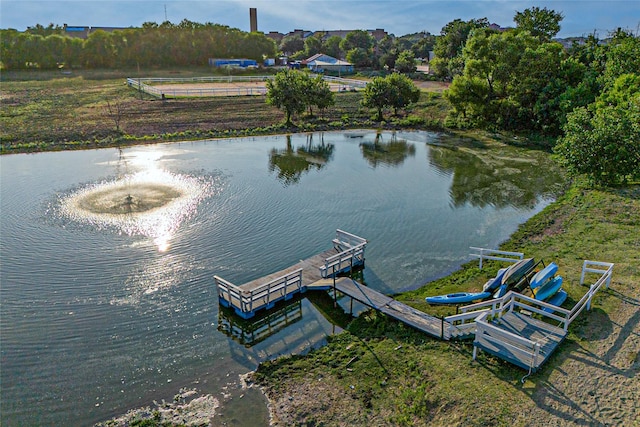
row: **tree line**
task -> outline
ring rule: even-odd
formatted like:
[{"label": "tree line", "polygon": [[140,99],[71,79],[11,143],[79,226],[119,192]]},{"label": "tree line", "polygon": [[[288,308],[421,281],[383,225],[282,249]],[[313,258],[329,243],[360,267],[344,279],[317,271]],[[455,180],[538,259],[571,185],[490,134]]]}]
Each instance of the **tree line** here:
[{"label": "tree line", "polygon": [[168,21],[158,24],[151,22],[144,23],[141,28],[131,28],[107,32],[99,30],[91,32],[86,40],[68,36],[63,27],[52,24],[46,27],[38,24],[24,32],[11,29],[0,30],[0,48],[2,67],[6,69],[53,69],[65,67],[109,68],[147,66],[189,66],[206,64],[209,58],[249,58],[257,61],[280,54],[295,60],[305,59],[318,53],[322,53],[352,62],[356,67],[378,69],[397,69],[402,72],[415,72],[415,58],[427,58],[437,37],[425,32],[398,37],[388,36],[378,42],[365,30],[354,30],[343,38],[339,36],[326,37],[321,31],[304,39],[299,34],[289,35],[278,44],[262,33],[249,33],[223,25],[208,23],[202,24],[185,19],[176,25]]},{"label": "tree line", "polygon": [[535,133],[558,138],[555,149],[561,162],[574,174],[587,174],[595,183],[615,184],[640,175],[640,38],[619,28],[605,42],[592,35],[583,43],[567,48],[552,40],[559,30],[563,15],[554,11],[535,7],[515,14],[516,28],[504,31],[489,29],[486,19],[466,21],[456,20],[446,25],[435,45],[436,58],[431,64],[439,76],[453,80],[445,96],[452,106],[447,125]]},{"label": "tree line", "polygon": [[223,25],[210,23],[200,24],[185,19],[177,25],[167,21],[159,25],[151,22],[143,24],[141,28],[130,28],[110,32],[99,30],[90,33],[87,39],[64,36],[64,29],[51,25],[47,27],[37,26],[25,32],[20,32],[11,29],[0,30],[0,50],[2,67],[6,69],[48,69],[81,67],[94,68],[143,67],[156,66],[161,67],[200,66],[208,63],[208,58],[248,58],[260,62],[266,57],[273,57],[276,53],[276,46],[273,40],[260,33],[249,33]]}]

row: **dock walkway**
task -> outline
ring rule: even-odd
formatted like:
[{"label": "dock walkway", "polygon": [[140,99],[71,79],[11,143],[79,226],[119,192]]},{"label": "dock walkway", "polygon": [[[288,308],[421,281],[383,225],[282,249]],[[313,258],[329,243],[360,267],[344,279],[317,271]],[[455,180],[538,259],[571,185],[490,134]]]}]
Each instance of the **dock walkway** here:
[{"label": "dock walkway", "polygon": [[341,277],[334,279],[324,279],[308,286],[308,289],[323,290],[333,289],[365,305],[432,336],[438,338],[442,338],[442,333],[443,327],[441,319],[427,314],[407,305],[395,300],[348,277]]}]

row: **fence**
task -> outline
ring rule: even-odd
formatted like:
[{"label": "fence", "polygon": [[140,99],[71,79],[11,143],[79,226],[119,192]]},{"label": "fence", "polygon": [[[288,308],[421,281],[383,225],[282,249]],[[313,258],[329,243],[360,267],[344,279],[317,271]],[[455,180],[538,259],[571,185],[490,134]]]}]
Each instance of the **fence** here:
[{"label": "fence", "polygon": [[247,290],[233,284],[215,275],[214,278],[218,291],[219,300],[223,305],[234,308],[237,314],[244,318],[254,317],[255,311],[261,308],[271,308],[278,300],[285,299],[298,292],[302,292],[302,269],[298,269],[288,274],[272,280],[253,289]]},{"label": "fence", "polygon": [[[502,315],[505,310],[512,311],[516,308],[520,308],[532,313],[536,313],[556,322],[566,332],[571,322],[585,309],[590,310],[591,302],[594,296],[602,286],[608,287],[610,283],[614,265],[613,263],[584,260],[580,282],[580,285],[584,284],[585,275],[592,272],[601,275],[581,299],[570,311],[514,292],[510,292],[502,298],[498,298],[465,306],[460,308],[461,313],[445,317],[443,328],[443,339],[459,338],[469,336],[477,332],[476,320],[485,314],[493,317]],[[487,326],[483,326],[486,330]]]},{"label": "fence", "polygon": [[[140,78],[126,78],[127,85],[140,91],[159,98],[166,97],[187,97],[222,96],[265,95],[267,91],[266,87],[262,86],[251,87],[201,88],[180,88],[180,87],[160,89],[152,85],[164,83],[178,85],[182,83],[210,83],[265,82],[274,78],[274,76],[206,76],[204,77],[178,78],[154,78],[150,77]],[[352,88],[364,88],[368,82],[365,81],[327,76],[323,76],[323,79],[328,82]]]},{"label": "fence", "polygon": [[[479,258],[479,268],[482,269],[483,264],[483,260],[493,260],[510,262],[514,263],[524,258],[524,254],[520,252],[512,252],[504,251],[482,248],[474,247],[470,247],[471,251],[472,250],[478,251],[480,253],[473,253],[469,255],[473,257]],[[503,256],[495,256],[497,255],[505,255]]]},{"label": "fence", "polygon": [[330,257],[326,258],[325,263],[320,268],[321,277],[326,278],[347,270],[351,270],[355,266],[364,265],[365,248],[367,243],[366,239],[339,229],[336,232],[336,237],[333,241],[334,247],[339,253]]}]

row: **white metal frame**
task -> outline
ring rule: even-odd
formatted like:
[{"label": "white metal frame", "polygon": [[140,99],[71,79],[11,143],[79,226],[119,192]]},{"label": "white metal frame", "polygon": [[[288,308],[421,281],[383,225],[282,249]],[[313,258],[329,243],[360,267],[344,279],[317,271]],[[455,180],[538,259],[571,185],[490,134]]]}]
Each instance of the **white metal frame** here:
[{"label": "white metal frame", "polygon": [[[515,263],[518,261],[523,259],[524,254],[520,252],[513,252],[490,249],[484,248],[474,247],[470,247],[471,250],[477,251],[480,253],[474,253],[468,254],[475,258],[479,258],[479,269],[482,269],[483,265],[483,260],[494,260]],[[503,256],[496,256],[501,255]]]}]

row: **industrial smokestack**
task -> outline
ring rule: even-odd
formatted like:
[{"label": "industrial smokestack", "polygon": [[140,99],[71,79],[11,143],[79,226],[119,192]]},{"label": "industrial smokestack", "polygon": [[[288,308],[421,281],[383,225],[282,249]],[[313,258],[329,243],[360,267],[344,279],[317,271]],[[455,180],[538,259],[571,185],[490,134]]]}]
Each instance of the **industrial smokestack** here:
[{"label": "industrial smokestack", "polygon": [[258,31],[257,20],[257,9],[255,8],[250,8],[250,31],[252,32],[256,32]]}]

